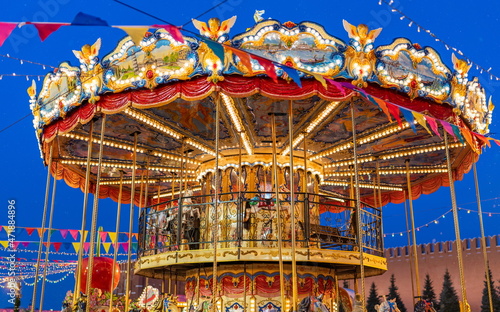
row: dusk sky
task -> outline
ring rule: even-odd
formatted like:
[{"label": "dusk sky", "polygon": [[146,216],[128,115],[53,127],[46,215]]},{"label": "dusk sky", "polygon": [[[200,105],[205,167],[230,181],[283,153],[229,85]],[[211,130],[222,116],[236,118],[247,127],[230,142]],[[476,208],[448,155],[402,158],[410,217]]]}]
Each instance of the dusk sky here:
[{"label": "dusk sky", "polygon": [[[477,76],[494,103],[500,98],[500,82],[495,77],[500,75],[500,43],[498,35],[500,28],[500,6],[496,0],[475,1],[438,1],[432,0],[394,1],[392,5],[407,16],[403,17],[383,2],[380,6],[378,0],[326,1],[296,1],[230,0],[199,18],[203,22],[214,16],[224,21],[235,14],[238,18],[230,34],[235,35],[254,25],[253,17],[255,10],[265,10],[263,17],[295,22],[312,21],[323,25],[329,34],[348,41],[348,37],[342,25],[343,18],[354,25],[365,23],[372,29],[382,26],[383,30],[376,40],[376,45],[389,44],[397,37],[405,37],[422,46],[430,46],[439,52],[444,63],[451,69],[451,50],[447,50],[442,42],[461,51],[469,59],[496,75],[492,80],[488,73],[480,73],[474,66],[469,73],[469,78]],[[3,177],[0,192],[1,206],[0,225],[6,225],[8,200],[16,200],[16,224],[21,227],[40,227],[45,191],[46,169],[42,163],[33,127],[26,90],[37,77],[13,77],[9,75],[45,75],[51,68],[13,59],[17,58],[56,67],[64,61],[79,65],[71,50],[78,50],[85,44],[91,44],[102,37],[101,57],[109,53],[126,34],[121,30],[109,27],[62,27],[41,43],[33,25],[15,30],[0,48],[0,88],[2,96],[0,118],[0,140]],[[156,20],[113,1],[39,0],[35,1],[4,1],[0,15],[0,22],[42,21],[70,23],[79,11],[102,18],[111,25],[149,25],[167,22],[181,26],[221,1],[125,1],[164,20]],[[423,226],[417,234],[417,243],[425,243],[455,239],[451,210],[450,189],[443,187],[434,194],[422,196],[414,202],[416,227]],[[486,235],[499,235],[498,225],[500,219],[500,192],[497,181],[500,174],[498,146],[484,149],[478,164],[478,170]],[[71,188],[60,181],[57,185],[55,213],[53,229],[80,229],[83,194],[80,190]],[[476,237],[480,235],[473,175],[471,171],[463,180],[456,183],[462,238]],[[401,246],[407,244],[407,237],[399,234],[405,232],[404,205],[390,205],[383,207],[385,247]],[[49,294],[43,309],[58,309],[66,291],[73,288],[73,279],[70,275],[64,282],[46,285]],[[99,223],[108,231],[114,231],[116,204],[110,200],[102,200],[100,206]],[[499,113],[494,111],[490,135],[500,140]],[[433,32],[441,42],[437,41],[424,31],[419,32],[414,22],[409,28],[409,18]],[[26,308],[31,298],[31,287],[24,285],[22,306]],[[8,306],[5,288],[0,290],[0,308]],[[36,254],[19,250],[16,256],[36,260]],[[51,259],[76,259],[76,256],[51,254]],[[121,231],[127,231],[128,218],[122,218]],[[35,235],[21,237],[34,242],[39,238]],[[0,240],[6,240],[6,232],[1,230]],[[197,31],[190,22],[185,28]],[[51,279],[56,280],[63,275],[54,275]],[[7,253],[0,249],[0,257]],[[37,81],[38,92],[42,83]]]}]

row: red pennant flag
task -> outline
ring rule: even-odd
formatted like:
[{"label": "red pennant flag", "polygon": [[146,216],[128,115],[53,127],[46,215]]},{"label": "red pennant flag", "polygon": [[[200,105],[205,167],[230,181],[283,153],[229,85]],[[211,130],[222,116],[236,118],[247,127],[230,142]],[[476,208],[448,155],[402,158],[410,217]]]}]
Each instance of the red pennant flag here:
[{"label": "red pennant flag", "polygon": [[67,235],[69,231],[70,230],[65,229],[61,229],[62,230],[59,230],[61,235],[65,240],[67,236]]},{"label": "red pennant flag", "polygon": [[84,249],[85,253],[88,253],[90,247],[90,243],[89,242],[85,242],[84,245]]},{"label": "red pennant flag", "polygon": [[107,235],[109,233],[105,232],[99,232],[100,238],[101,236],[101,241],[104,242],[106,241]]},{"label": "red pennant flag", "polygon": [[71,235],[75,241],[77,238],[77,236],[79,232],[79,230],[68,230]]},{"label": "red pennant flag", "polygon": [[37,23],[27,22],[24,24],[32,24],[37,28],[40,39],[43,41],[51,34],[59,29],[61,26],[70,25],[69,23]]},{"label": "red pennant flag", "polygon": [[56,242],[52,243],[52,244],[56,252],[58,252],[62,244],[61,242]]},{"label": "red pennant flag", "polygon": [[433,132],[441,138],[441,133],[440,135],[436,120],[434,118],[427,116],[424,115],[425,118],[427,122],[431,128]]},{"label": "red pennant flag", "polygon": [[390,113],[396,120],[397,121],[399,126],[402,127],[402,121],[400,115],[400,111],[398,106],[389,103],[385,103],[387,107],[387,108]]},{"label": "red pennant flag", "polygon": [[491,147],[491,145],[488,139],[484,136],[480,134],[473,132],[471,133],[474,135],[481,141],[487,145],[489,146],[487,147]]},{"label": "red pennant flag", "polygon": [[233,52],[240,60],[243,65],[247,68],[250,73],[254,73],[253,72],[251,61],[249,54],[245,52],[235,48],[228,46],[224,45],[226,46],[223,47]]},{"label": "red pennant flag", "polygon": [[157,28],[162,28],[166,30],[175,40],[181,43],[183,43],[185,42],[181,32],[180,31],[178,27],[171,25],[164,25],[154,24],[156,25],[152,25],[152,27]]},{"label": "red pennant flag", "polygon": [[36,228],[25,228],[26,231],[29,236],[31,236],[35,229]]},{"label": "red pennant flag", "polygon": [[0,46],[2,46],[5,41],[9,36],[13,30],[18,24],[19,23],[12,23],[4,22],[0,22]]},{"label": "red pennant flag", "polygon": [[266,73],[273,81],[277,83],[278,81],[275,69],[273,62],[261,57],[252,55],[251,58],[255,59],[264,69]]},{"label": "red pennant flag", "polygon": [[454,132],[452,127],[449,123],[442,120],[440,120],[440,122],[443,128],[448,133],[453,136],[453,137],[456,142],[457,138]]}]

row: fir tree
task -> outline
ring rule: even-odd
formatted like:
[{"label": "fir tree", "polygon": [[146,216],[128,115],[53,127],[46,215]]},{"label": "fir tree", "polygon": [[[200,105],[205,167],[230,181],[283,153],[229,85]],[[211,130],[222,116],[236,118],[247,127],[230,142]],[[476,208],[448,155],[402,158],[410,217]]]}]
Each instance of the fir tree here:
[{"label": "fir tree", "polygon": [[429,275],[430,274],[426,274],[424,283],[423,296],[428,300],[432,302],[434,308],[436,309],[440,306],[439,305],[436,299],[437,299],[437,297],[433,288],[432,282]]},{"label": "fir tree", "polygon": [[454,289],[450,274],[447,268],[444,277],[442,290],[440,294],[440,305],[439,312],[453,312],[460,311],[459,299],[456,290]]},{"label": "fir tree", "polygon": [[400,296],[397,290],[398,290],[398,288],[395,284],[395,277],[393,273],[391,276],[390,283],[388,300],[394,298],[396,298],[396,303],[398,307],[401,312],[407,312],[407,310],[403,302],[402,301]]},{"label": "fir tree", "polygon": [[[500,299],[499,295],[494,286],[494,282],[492,278],[492,274],[490,269],[488,267],[488,272],[489,276],[491,293],[492,297],[493,309],[493,311],[498,312],[500,311]],[[488,289],[486,276],[485,275],[484,288],[482,293],[481,308],[481,312],[490,312]]]},{"label": "fir tree", "polygon": [[380,300],[375,283],[373,281],[370,288],[369,296],[367,300],[367,304],[366,309],[367,307],[367,311],[375,311],[375,305],[379,305],[380,304]]}]

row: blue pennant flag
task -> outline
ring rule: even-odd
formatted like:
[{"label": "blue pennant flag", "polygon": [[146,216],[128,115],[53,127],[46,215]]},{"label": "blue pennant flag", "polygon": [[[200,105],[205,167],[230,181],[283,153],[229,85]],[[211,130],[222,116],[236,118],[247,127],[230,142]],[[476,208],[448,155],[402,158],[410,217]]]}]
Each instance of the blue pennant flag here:
[{"label": "blue pennant flag", "polygon": [[416,135],[417,131],[415,124],[414,117],[411,111],[407,110],[408,109],[401,108],[400,110],[402,113],[404,117],[409,124],[411,128]]},{"label": "blue pennant flag", "polygon": [[224,47],[219,43],[208,39],[202,38],[201,37],[201,41],[205,42],[207,45],[214,53],[220,60],[222,64],[223,67],[224,65]]},{"label": "blue pennant flag", "polygon": [[301,89],[302,87],[302,86],[300,78],[298,73],[296,69],[289,67],[285,65],[279,64],[275,64],[275,65],[283,70]]},{"label": "blue pennant flag", "polygon": [[79,12],[75,17],[71,24],[71,25],[82,26],[109,26],[109,24],[105,21],[97,17],[81,12]]},{"label": "blue pennant flag", "polygon": [[455,125],[454,124],[450,124],[456,137],[459,139],[462,144],[464,143],[464,139],[461,133],[459,128]]}]

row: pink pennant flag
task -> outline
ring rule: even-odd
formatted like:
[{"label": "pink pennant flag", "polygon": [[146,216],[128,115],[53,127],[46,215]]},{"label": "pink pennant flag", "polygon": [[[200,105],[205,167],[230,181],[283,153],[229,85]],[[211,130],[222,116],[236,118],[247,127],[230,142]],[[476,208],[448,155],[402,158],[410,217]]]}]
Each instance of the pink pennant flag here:
[{"label": "pink pennant flag", "polygon": [[69,231],[70,230],[65,229],[61,229],[59,230],[61,235],[65,240],[67,236],[67,235]]},{"label": "pink pennant flag", "polygon": [[429,116],[425,116],[424,114],[424,117],[429,125],[433,132],[441,138],[441,133],[440,135],[439,131],[436,120],[433,118]]},{"label": "pink pennant flag", "polygon": [[108,232],[99,232],[100,237],[102,242],[105,242],[106,241]]},{"label": "pink pennant flag", "polygon": [[253,71],[250,56],[249,54],[241,50],[228,46],[225,45],[224,48],[233,52],[240,60],[243,65],[247,68],[250,73],[253,73]]},{"label": "pink pennant flag", "polygon": [[128,252],[128,248],[129,244],[128,242],[123,242],[125,243],[121,243],[122,249],[125,251],[123,252]]},{"label": "pink pennant flag", "polygon": [[36,228],[25,228],[26,231],[29,236],[31,236],[35,229]]},{"label": "pink pennant flag", "polygon": [[327,77],[323,78],[331,85],[335,87],[335,88],[341,92],[342,96],[345,96],[346,94],[344,89],[341,84],[332,79],[326,78]]},{"label": "pink pennant flag", "polygon": [[71,235],[75,241],[77,238],[77,236],[80,231],[78,230],[68,230]]},{"label": "pink pennant flag", "polygon": [[20,243],[21,242],[14,241],[12,244],[14,250],[16,250],[18,246]]},{"label": "pink pennant flag", "polygon": [[181,32],[180,31],[178,27],[171,25],[164,25],[154,24],[156,25],[152,25],[152,27],[157,28],[162,28],[166,30],[175,40],[181,43],[183,43],[185,42]]},{"label": "pink pennant flag", "polygon": [[388,103],[386,103],[387,108],[391,115],[395,118],[398,123],[399,126],[402,127],[402,121],[400,115],[400,111],[398,106]]},{"label": "pink pennant flag", "polygon": [[59,251],[62,244],[61,242],[56,242],[52,243],[53,246],[56,252],[57,252]]},{"label": "pink pennant flag", "polygon": [[454,132],[452,127],[448,122],[441,120],[440,121],[440,122],[443,128],[448,133],[453,136],[454,140],[457,141],[457,138]]},{"label": "pink pennant flag", "polygon": [[0,46],[2,46],[5,41],[9,36],[13,30],[18,24],[19,23],[12,23],[4,22],[0,22]]},{"label": "pink pennant flag", "polygon": [[275,69],[275,67],[272,61],[266,59],[258,56],[252,55],[251,54],[251,58],[255,59],[264,69],[266,73],[273,81],[277,83],[278,81]]},{"label": "pink pennant flag", "polygon": [[23,24],[31,24],[35,26],[37,28],[40,39],[43,41],[51,34],[56,31],[62,26],[71,25],[68,23],[37,23],[27,22]]},{"label": "pink pennant flag", "polygon": [[89,242],[85,242],[84,245],[84,249],[85,253],[88,253],[90,247],[90,243]]}]

